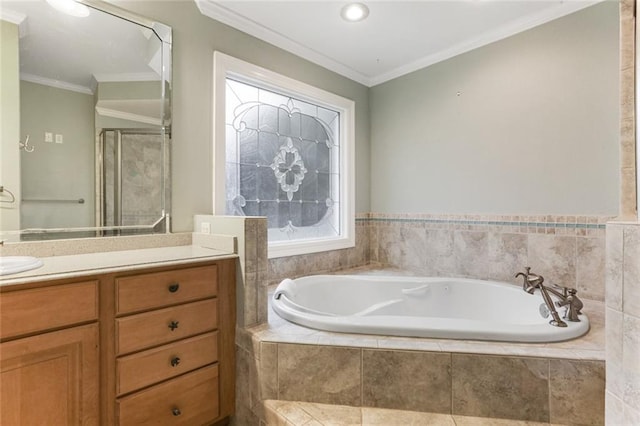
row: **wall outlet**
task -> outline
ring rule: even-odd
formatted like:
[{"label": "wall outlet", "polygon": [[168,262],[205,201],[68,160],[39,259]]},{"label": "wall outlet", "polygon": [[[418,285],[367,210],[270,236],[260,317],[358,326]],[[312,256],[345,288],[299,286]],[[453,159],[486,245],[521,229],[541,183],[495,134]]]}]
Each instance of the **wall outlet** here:
[{"label": "wall outlet", "polygon": [[63,142],[63,135],[61,134],[56,134],[55,137],[55,143],[60,144],[64,143]]},{"label": "wall outlet", "polygon": [[49,132],[45,132],[44,137],[44,141],[49,143],[53,142],[53,133]]},{"label": "wall outlet", "polygon": [[211,231],[210,224],[209,222],[202,222],[200,226],[200,232],[204,234],[210,234]]}]

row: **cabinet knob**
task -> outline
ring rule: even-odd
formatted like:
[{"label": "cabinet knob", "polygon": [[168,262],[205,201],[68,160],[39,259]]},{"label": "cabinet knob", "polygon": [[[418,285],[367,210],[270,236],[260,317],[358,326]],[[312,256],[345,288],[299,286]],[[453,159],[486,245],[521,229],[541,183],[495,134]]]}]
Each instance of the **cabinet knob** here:
[{"label": "cabinet knob", "polygon": [[178,291],[179,287],[179,283],[173,283],[168,286],[168,288],[169,292],[174,293]]},{"label": "cabinet knob", "polygon": [[170,362],[172,367],[175,367],[180,364],[181,359],[180,358],[176,356],[177,357],[173,357]]},{"label": "cabinet knob", "polygon": [[173,416],[180,416],[182,414],[180,409],[178,408],[173,408],[172,411]]},{"label": "cabinet knob", "polygon": [[171,330],[172,331],[173,331],[178,328],[179,324],[179,322],[177,321],[171,321],[168,326]]}]

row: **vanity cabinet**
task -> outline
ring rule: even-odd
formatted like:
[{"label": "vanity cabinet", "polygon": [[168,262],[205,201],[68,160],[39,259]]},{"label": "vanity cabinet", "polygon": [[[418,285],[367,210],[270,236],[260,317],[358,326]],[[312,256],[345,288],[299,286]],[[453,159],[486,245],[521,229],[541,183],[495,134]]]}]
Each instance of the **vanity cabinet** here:
[{"label": "vanity cabinet", "polygon": [[4,289],[0,295],[0,425],[99,425],[98,374],[99,370],[98,335],[98,281],[88,281],[14,291],[10,288]]},{"label": "vanity cabinet", "polygon": [[102,289],[104,316],[106,361],[103,371],[108,396],[105,412],[108,424],[127,425],[153,424],[174,425],[200,425],[217,423],[233,414],[235,397],[235,259],[178,267],[114,274]]},{"label": "vanity cabinet", "polygon": [[48,281],[0,287],[0,425],[132,425],[151,424],[174,425],[199,425],[224,423],[235,411],[235,287],[236,259],[229,258],[92,275],[71,280]]}]

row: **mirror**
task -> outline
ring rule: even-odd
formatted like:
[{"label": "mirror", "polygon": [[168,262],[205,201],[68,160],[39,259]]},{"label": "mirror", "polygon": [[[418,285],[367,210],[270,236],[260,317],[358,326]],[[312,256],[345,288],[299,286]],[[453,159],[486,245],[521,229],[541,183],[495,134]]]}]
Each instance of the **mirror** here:
[{"label": "mirror", "polygon": [[[169,231],[170,185],[169,167],[171,112],[171,28],[135,15],[101,1],[45,0],[3,0],[0,6],[2,55],[2,141],[0,147],[0,237],[5,241],[88,237]],[[5,111],[19,111],[19,114],[4,114]]]}]

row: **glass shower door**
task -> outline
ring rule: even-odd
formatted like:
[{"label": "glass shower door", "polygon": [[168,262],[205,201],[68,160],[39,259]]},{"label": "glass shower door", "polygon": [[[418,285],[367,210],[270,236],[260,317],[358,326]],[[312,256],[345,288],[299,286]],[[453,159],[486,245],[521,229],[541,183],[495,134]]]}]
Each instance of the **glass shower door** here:
[{"label": "glass shower door", "polygon": [[100,214],[101,226],[105,227],[116,226],[152,226],[165,215],[166,191],[167,186],[165,168],[164,136],[161,131],[152,129],[104,129],[101,134],[102,161],[101,170],[102,190]]}]

